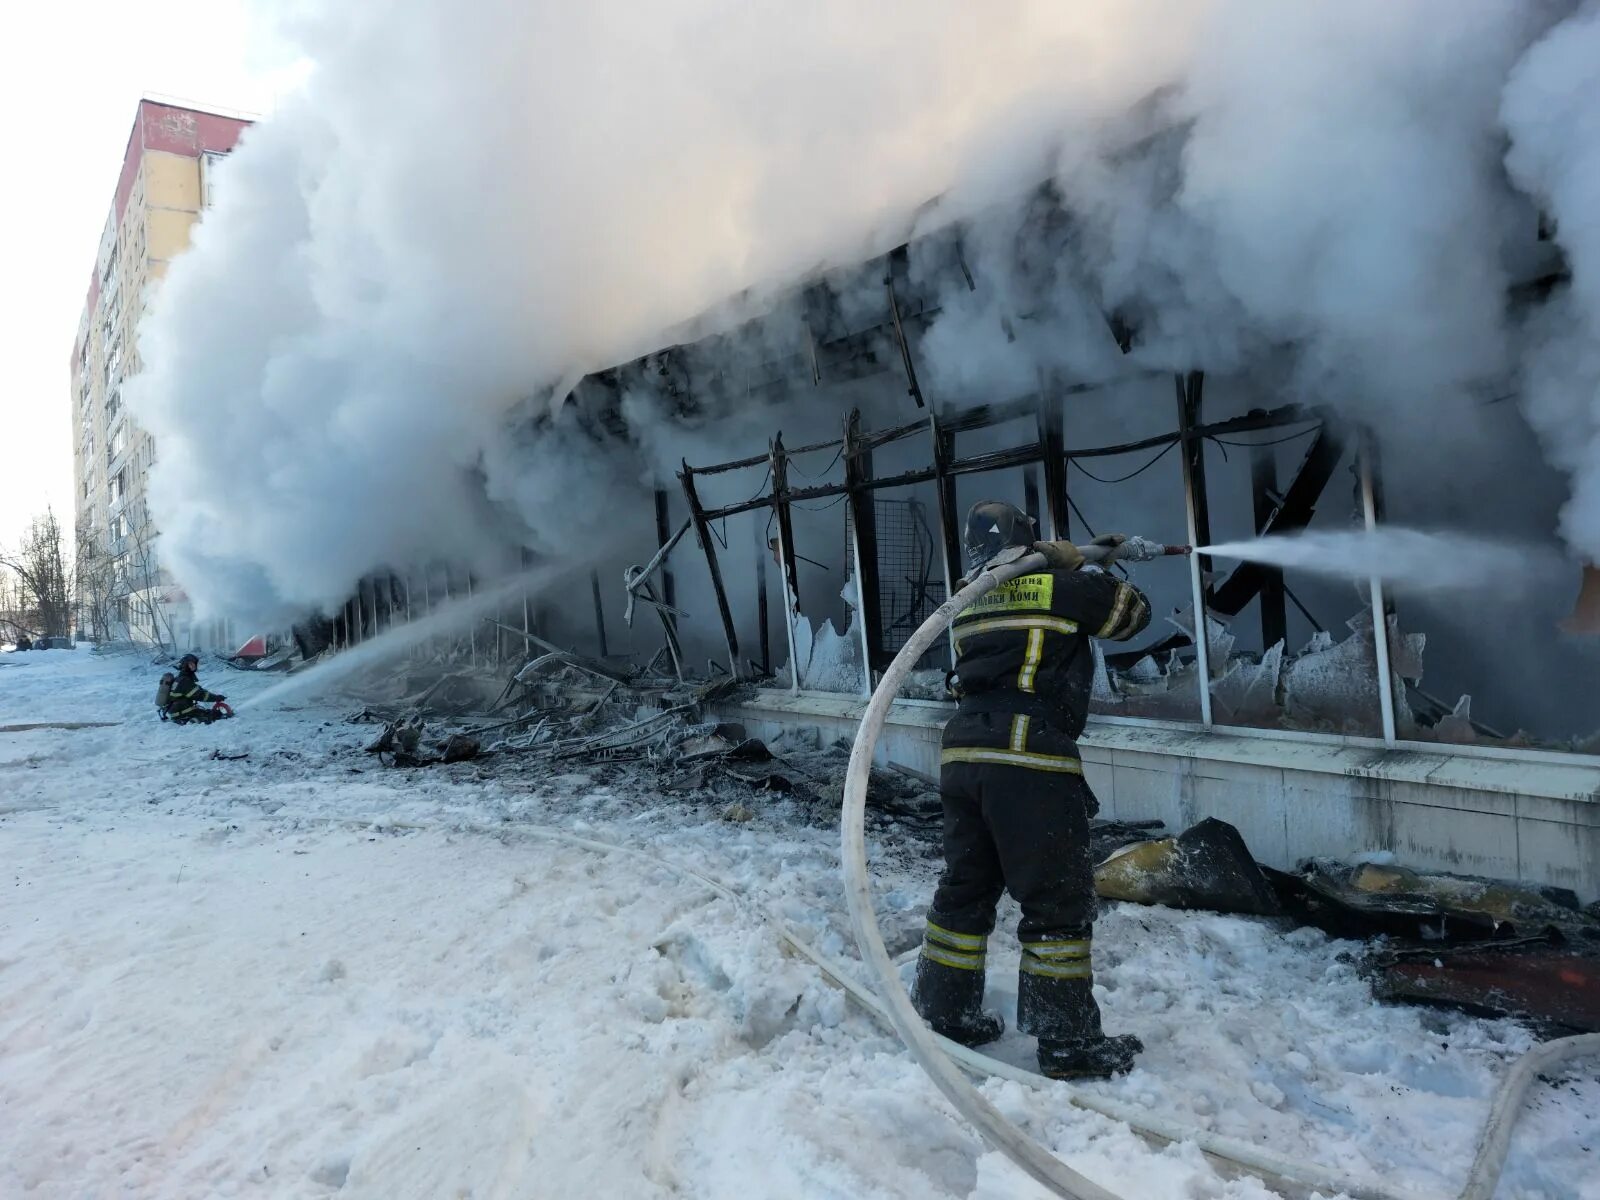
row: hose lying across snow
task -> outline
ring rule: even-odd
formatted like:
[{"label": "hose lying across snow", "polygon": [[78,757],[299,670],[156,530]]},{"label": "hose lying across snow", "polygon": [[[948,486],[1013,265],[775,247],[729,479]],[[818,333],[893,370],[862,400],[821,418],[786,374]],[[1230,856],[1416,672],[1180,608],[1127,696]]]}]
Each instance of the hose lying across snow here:
[{"label": "hose lying across snow", "polygon": [[[914,634],[886,672],[865,713],[849,765],[843,807],[843,859],[851,917],[865,961],[877,979],[879,996],[855,981],[849,965],[827,955],[792,930],[782,916],[705,873],[650,852],[545,827],[508,823],[494,825],[449,821],[421,823],[327,817],[301,818],[309,823],[399,829],[459,831],[497,837],[520,836],[648,862],[698,882],[770,924],[785,944],[810,962],[881,1023],[896,1030],[952,1104],[997,1148],[1057,1195],[1085,1200],[1119,1200],[1115,1195],[1070,1169],[1007,1119],[963,1078],[957,1066],[981,1078],[1001,1078],[1034,1087],[1048,1083],[1039,1075],[995,1060],[934,1034],[915,1013],[884,946],[871,903],[864,842],[865,792],[874,749],[898,687],[910,668],[953,617],[999,583],[1045,565],[1041,556],[1033,555],[985,573],[942,605]],[[1280,1157],[1249,1143],[1182,1125],[1131,1105],[1057,1084],[1070,1103],[1127,1125],[1143,1137],[1162,1143],[1191,1143],[1222,1168],[1246,1173],[1291,1196],[1310,1189],[1360,1200],[1425,1200],[1424,1194],[1353,1177],[1340,1170]],[[1552,1041],[1530,1052],[1515,1063],[1497,1093],[1461,1200],[1489,1200],[1501,1173],[1523,1097],[1537,1075],[1568,1059],[1600,1052],[1600,1033]]]},{"label": "hose lying across snow", "polygon": [[[1072,1104],[1127,1125],[1140,1135],[1158,1143],[1191,1143],[1223,1170],[1250,1174],[1281,1193],[1297,1195],[1311,1189],[1330,1194],[1346,1194],[1354,1200],[1432,1200],[1424,1194],[1359,1179],[1338,1170],[1280,1157],[1251,1144],[1170,1121],[1141,1108],[1057,1084]],[[648,851],[539,826],[510,823],[494,825],[452,821],[416,822],[327,817],[298,817],[301,822],[379,829],[469,833],[499,838],[516,836],[640,860],[697,882],[770,925],[784,944],[808,961],[885,1027],[898,1029],[887,1006],[853,977],[849,965],[824,953],[792,929],[786,918],[719,880],[696,869]],[[1600,1035],[1587,1035],[1548,1043],[1518,1060],[1497,1094],[1464,1200],[1488,1200],[1500,1175],[1516,1114],[1525,1091],[1537,1074],[1568,1058],[1600,1051]],[[928,1031],[936,1050],[979,1078],[1000,1078],[1036,1088],[1049,1082],[1037,1074],[988,1057]],[[900,990],[897,975],[892,973],[883,991]],[[1090,1182],[1088,1196],[1113,1196]]]},{"label": "hose lying across snow", "polygon": [[[883,675],[864,714],[848,766],[842,812],[842,858],[849,909],[862,956],[877,981],[878,997],[867,997],[776,921],[784,937],[878,1016],[890,1022],[929,1076],[955,1107],[998,1150],[1054,1194],[1074,1200],[1118,1200],[1116,1195],[1071,1169],[1001,1113],[964,1077],[955,1062],[975,1073],[1038,1082],[1040,1077],[1005,1066],[934,1034],[914,1010],[885,947],[874,912],[865,850],[864,821],[867,784],[876,746],[892,704],[911,668],[956,616],[1001,583],[1047,566],[1043,555],[1031,554],[1011,563],[987,569],[938,608],[907,641]],[[1209,1156],[1239,1167],[1279,1189],[1343,1192],[1359,1200],[1384,1200],[1417,1194],[1357,1180],[1329,1168],[1282,1159],[1241,1142],[1182,1127],[1104,1098],[1073,1092],[1073,1103],[1126,1123],[1137,1132],[1164,1141],[1191,1141]],[[1600,1033],[1549,1042],[1520,1059],[1500,1087],[1461,1200],[1487,1200],[1493,1193],[1509,1149],[1510,1135],[1527,1088],[1539,1072],[1568,1059],[1600,1052]]]}]

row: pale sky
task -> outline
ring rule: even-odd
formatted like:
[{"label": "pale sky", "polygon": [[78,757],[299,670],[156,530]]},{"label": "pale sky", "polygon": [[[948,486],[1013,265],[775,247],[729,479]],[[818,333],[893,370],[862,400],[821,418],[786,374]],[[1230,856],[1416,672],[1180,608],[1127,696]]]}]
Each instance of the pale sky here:
[{"label": "pale sky", "polygon": [[72,523],[72,443],[69,359],[85,295],[140,95],[158,94],[196,104],[264,114],[303,74],[304,63],[297,63],[261,19],[272,0],[47,0],[7,6],[4,35],[0,39],[0,102],[7,117],[3,156],[6,177],[0,185],[0,228],[7,239],[5,284],[0,297],[0,546],[14,546],[31,518],[51,504],[68,529]]}]

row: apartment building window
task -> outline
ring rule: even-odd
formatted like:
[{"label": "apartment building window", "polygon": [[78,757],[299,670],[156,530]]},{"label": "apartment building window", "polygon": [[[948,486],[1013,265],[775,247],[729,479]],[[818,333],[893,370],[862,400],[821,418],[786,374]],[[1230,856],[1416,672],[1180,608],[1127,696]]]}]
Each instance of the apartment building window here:
[{"label": "apartment building window", "polygon": [[117,243],[113,240],[105,251],[105,265],[101,275],[101,293],[109,296],[114,295],[119,281]]},{"label": "apartment building window", "polygon": [[115,420],[120,410],[120,385],[110,391],[106,400],[105,417],[108,424]]},{"label": "apartment building window", "polygon": [[213,207],[216,195],[217,169],[227,157],[227,152],[204,151],[202,155],[200,165],[201,201],[202,210]]}]

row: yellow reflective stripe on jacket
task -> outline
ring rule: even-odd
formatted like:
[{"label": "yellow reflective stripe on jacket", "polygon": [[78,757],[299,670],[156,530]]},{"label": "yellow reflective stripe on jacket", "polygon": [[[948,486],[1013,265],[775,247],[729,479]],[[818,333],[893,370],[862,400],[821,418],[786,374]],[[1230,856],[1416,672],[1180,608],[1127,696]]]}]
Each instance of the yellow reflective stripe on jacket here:
[{"label": "yellow reflective stripe on jacket", "polygon": [[1134,595],[1133,590],[1126,584],[1118,581],[1116,591],[1116,599],[1110,614],[1097,636],[1105,638],[1115,631],[1125,615]]},{"label": "yellow reflective stripe on jacket", "polygon": [[1024,954],[1020,968],[1023,973],[1044,977],[1060,979],[1092,979],[1092,966],[1087,960],[1059,962],[1049,962]]},{"label": "yellow reflective stripe on jacket", "polygon": [[941,764],[954,763],[985,763],[1016,766],[1032,769],[1059,773],[1082,774],[1082,763],[1075,757],[1051,755],[1034,752],[1019,752],[1006,749],[973,747],[946,747],[941,752]]},{"label": "yellow reflective stripe on jacket", "polygon": [[959,620],[952,626],[952,636],[958,648],[963,640],[969,637],[994,632],[1041,630],[1069,635],[1077,633],[1079,628],[1077,623],[1067,618],[1040,614],[1033,616],[990,617],[967,621]]},{"label": "yellow reflective stripe on jacket", "polygon": [[1019,714],[1013,716],[1010,733],[1010,742],[1009,749],[1013,752],[1025,752],[1030,720],[1029,716]]},{"label": "yellow reflective stripe on jacket", "polygon": [[986,957],[985,953],[966,953],[948,949],[926,941],[921,949],[922,956],[936,963],[957,969],[979,971],[984,970]]},{"label": "yellow reflective stripe on jacket", "polygon": [[981,951],[986,947],[987,935],[981,934],[965,934],[946,929],[929,920],[926,924],[925,935],[928,940],[938,942],[957,950],[966,951]]},{"label": "yellow reflective stripe on jacket", "polygon": [[1030,630],[1023,662],[1018,674],[1017,686],[1019,691],[1025,693],[1033,693],[1038,669],[1043,657],[1044,630],[1040,628]]}]

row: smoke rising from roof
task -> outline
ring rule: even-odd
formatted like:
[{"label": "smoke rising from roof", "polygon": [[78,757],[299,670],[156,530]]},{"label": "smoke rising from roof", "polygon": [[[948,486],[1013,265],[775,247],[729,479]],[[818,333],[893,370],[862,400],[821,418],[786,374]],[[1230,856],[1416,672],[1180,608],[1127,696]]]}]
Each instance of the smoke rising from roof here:
[{"label": "smoke rising from roof", "polygon": [[1572,497],[1562,516],[1562,536],[1591,561],[1600,561],[1600,98],[1600,4],[1590,2],[1579,13],[1554,28],[1517,63],[1503,95],[1502,120],[1513,141],[1507,163],[1516,182],[1545,206],[1571,267],[1571,283],[1530,316],[1522,332],[1528,347],[1521,361],[1527,416],[1543,439],[1551,460],[1573,475]]},{"label": "smoke rising from roof", "polygon": [[[150,494],[166,560],[201,608],[261,619],[340,602],[358,576],[376,567],[450,556],[493,572],[513,545],[568,550],[671,467],[669,424],[648,395],[627,399],[640,453],[630,460],[600,450],[559,402],[582,375],[662,345],[676,327],[749,288],[744,311],[810,272],[889,248],[916,231],[966,217],[978,294],[952,295],[922,346],[932,387],[991,398],[1058,366],[1092,379],[1135,365],[1224,371],[1291,346],[1297,398],[1341,404],[1379,424],[1437,425],[1471,388],[1521,369],[1556,460],[1579,479],[1565,534],[1580,549],[1600,551],[1600,478],[1593,480],[1600,209],[1594,201],[1593,6],[1363,3],[1312,7],[1225,0],[1183,6],[1140,0],[1111,9],[1040,2],[792,5],[732,0],[634,6],[392,0],[372,5],[310,5],[287,31],[317,66],[303,92],[250,132],[222,173],[219,198],[154,299],[129,400],[159,445]],[[1536,217],[1532,198],[1551,207],[1575,280],[1537,338],[1508,321],[1504,299]],[[1052,178],[1069,224],[1036,221],[1019,198]],[[1125,359],[1105,329],[1105,313],[1128,314],[1140,336]],[[554,413],[540,434],[505,432],[511,411]],[[706,445],[749,454],[720,420],[701,429]]]}]

